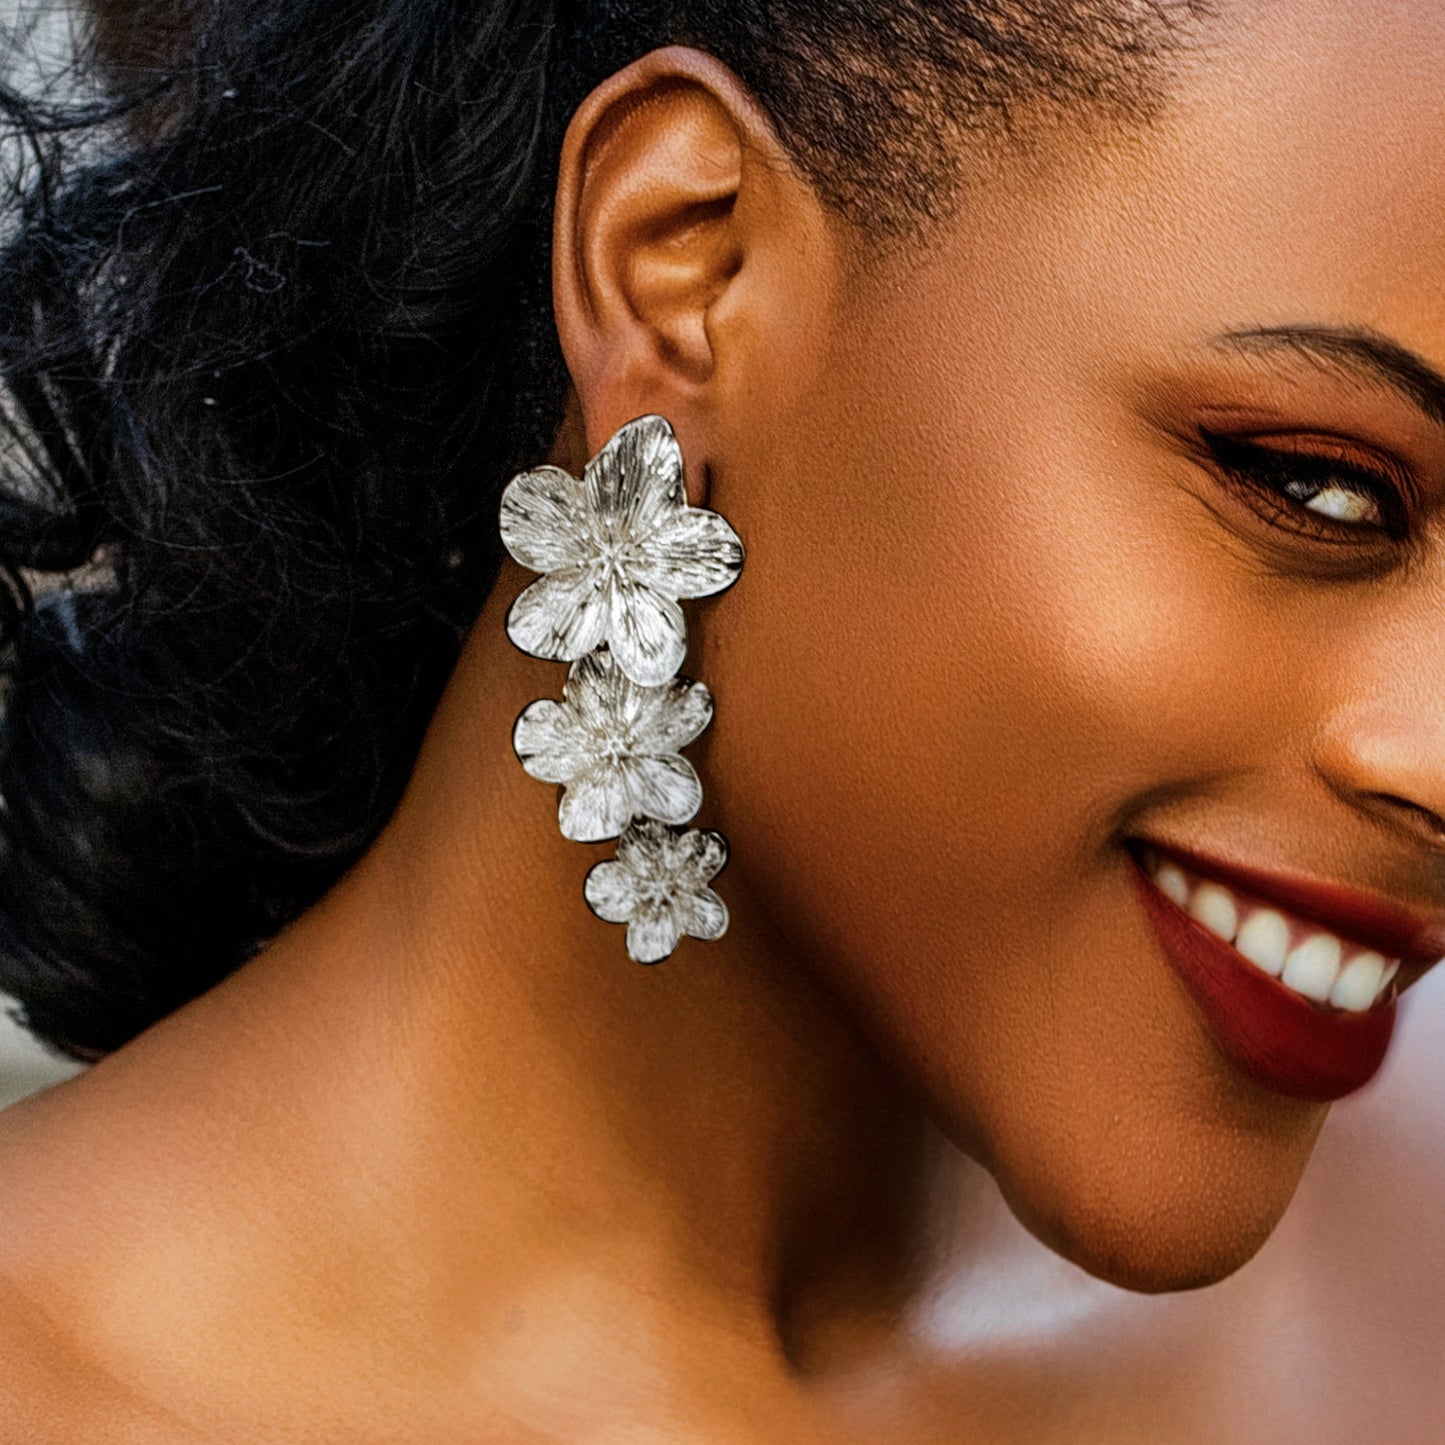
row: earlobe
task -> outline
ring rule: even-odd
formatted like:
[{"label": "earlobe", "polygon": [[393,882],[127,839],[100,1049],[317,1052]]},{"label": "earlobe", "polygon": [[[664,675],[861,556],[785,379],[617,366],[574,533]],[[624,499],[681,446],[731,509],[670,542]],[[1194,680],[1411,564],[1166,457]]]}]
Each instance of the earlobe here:
[{"label": "earlobe", "polygon": [[729,70],[714,58],[686,48],[668,48],[644,57],[599,86],[574,116],[562,151],[554,234],[554,301],[561,344],[579,396],[592,449],[633,417],[657,411],[687,430],[687,417],[703,409],[738,308],[728,306],[725,324],[718,305],[746,263],[759,206],[739,207],[745,188],[787,183],[788,168],[765,115]]}]

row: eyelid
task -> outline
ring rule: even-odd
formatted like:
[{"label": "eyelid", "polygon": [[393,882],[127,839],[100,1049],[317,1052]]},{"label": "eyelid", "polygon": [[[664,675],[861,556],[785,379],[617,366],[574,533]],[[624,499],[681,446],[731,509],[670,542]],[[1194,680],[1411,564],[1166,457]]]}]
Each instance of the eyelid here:
[{"label": "eyelid", "polygon": [[1371,477],[1384,477],[1405,500],[1412,511],[1424,502],[1412,468],[1397,456],[1356,438],[1320,430],[1262,430],[1230,435],[1202,427],[1203,434],[1245,445],[1257,445],[1260,450],[1338,462],[1344,468]]},{"label": "eyelid", "polygon": [[[1319,432],[1256,432],[1246,435],[1225,433],[1201,426],[1198,433],[1214,466],[1230,484],[1247,492],[1250,504],[1269,503],[1272,525],[1282,525],[1279,518],[1289,518],[1288,530],[1328,543],[1360,543],[1388,541],[1397,546],[1410,540],[1419,506],[1419,488],[1411,471],[1398,460],[1350,438]],[[1269,465],[1287,466],[1291,457],[1305,465],[1331,466],[1376,499],[1385,520],[1381,523],[1345,522],[1318,512],[1261,479],[1259,472]],[[1239,452],[1254,454],[1259,464],[1254,468],[1240,463]]]},{"label": "eyelid", "polygon": [[1378,393],[1356,394],[1352,389],[1341,398],[1331,387],[1328,399],[1293,394],[1255,403],[1195,402],[1185,412],[1188,433],[1196,436],[1201,430],[1229,437],[1287,443],[1299,438],[1311,443],[1342,448],[1344,453],[1368,464],[1376,463],[1396,477],[1433,488],[1433,482],[1445,469],[1441,427],[1411,412],[1402,413],[1397,405],[1369,405],[1379,400]]}]

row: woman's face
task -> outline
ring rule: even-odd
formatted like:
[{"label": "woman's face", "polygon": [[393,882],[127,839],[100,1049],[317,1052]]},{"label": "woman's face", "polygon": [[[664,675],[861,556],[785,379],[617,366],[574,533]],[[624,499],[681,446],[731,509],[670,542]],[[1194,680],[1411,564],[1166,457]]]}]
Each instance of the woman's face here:
[{"label": "woman's face", "polygon": [[[706,677],[720,704],[707,756],[710,817],[733,841],[729,898],[769,913],[793,957],[826,978],[1040,1236],[1093,1271],[1140,1288],[1172,1288],[1222,1277],[1260,1246],[1291,1197],[1331,1097],[1357,1085],[1376,1065],[1389,1014],[1348,1021],[1267,979],[1232,948],[1161,940],[1127,842],[1147,839],[1216,861],[1342,884],[1435,913],[1445,910],[1445,174],[1445,9],[1427,0],[1360,5],[1293,0],[1230,13],[1152,128],[1054,135],[977,184],[932,251],[855,280],[840,297],[826,357],[812,384],[761,387],[728,441],[708,499],[750,544],[744,580],[706,615]],[[1317,992],[1331,965],[1328,940],[1290,975]],[[1298,900],[1287,948],[1320,923]]]}]

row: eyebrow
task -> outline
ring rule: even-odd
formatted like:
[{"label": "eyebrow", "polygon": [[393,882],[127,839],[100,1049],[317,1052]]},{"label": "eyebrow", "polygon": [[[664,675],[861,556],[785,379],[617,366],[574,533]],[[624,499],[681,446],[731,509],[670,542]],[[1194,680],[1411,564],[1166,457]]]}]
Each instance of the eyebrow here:
[{"label": "eyebrow", "polygon": [[1369,328],[1320,325],[1285,325],[1231,330],[1212,338],[1214,344],[1226,349],[1257,354],[1290,353],[1343,370],[1371,384],[1396,391],[1437,424],[1445,425],[1445,376],[1417,354],[1391,338]]}]

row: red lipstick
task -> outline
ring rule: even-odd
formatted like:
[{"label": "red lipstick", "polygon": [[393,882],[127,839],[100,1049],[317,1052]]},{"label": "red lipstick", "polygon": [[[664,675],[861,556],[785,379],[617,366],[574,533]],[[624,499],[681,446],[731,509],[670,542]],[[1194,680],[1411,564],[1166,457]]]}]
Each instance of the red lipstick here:
[{"label": "red lipstick", "polygon": [[[1161,943],[1165,957],[1198,1007],[1216,1044],[1243,1072],[1280,1094],[1328,1102],[1359,1089],[1375,1075],[1385,1058],[1397,1014],[1393,997],[1364,1013],[1348,1013],[1314,1005],[1259,969],[1161,892],[1131,853],[1133,871],[1143,909]],[[1145,845],[1193,872],[1317,923],[1351,942],[1421,965],[1438,959],[1439,921],[1355,891],[1294,875],[1275,874],[1213,860],[1152,842]]]},{"label": "red lipstick", "polygon": [[1201,855],[1176,846],[1151,841],[1146,845],[1162,859],[1170,859],[1203,878],[1210,878],[1266,904],[1270,904],[1315,923],[1344,940],[1400,960],[1406,969],[1422,970],[1445,956],[1445,911],[1416,910],[1374,894],[1298,874],[1262,870]]}]

